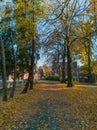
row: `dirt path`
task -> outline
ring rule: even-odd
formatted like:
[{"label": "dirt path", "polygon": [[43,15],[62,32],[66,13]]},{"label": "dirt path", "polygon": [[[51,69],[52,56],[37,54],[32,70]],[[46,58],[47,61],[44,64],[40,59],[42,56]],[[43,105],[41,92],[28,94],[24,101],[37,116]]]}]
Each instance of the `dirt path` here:
[{"label": "dirt path", "polygon": [[[64,87],[64,85],[50,84],[45,84],[47,83],[39,85],[39,84],[34,87],[34,90],[27,95],[28,99],[24,101],[24,110],[22,105],[21,108],[22,109],[23,109],[23,112],[21,116],[17,118],[16,119],[13,124],[10,128],[10,130],[97,130],[97,108],[97,96],[96,98],[97,93],[97,89],[93,87],[93,88],[80,87],[68,88]],[[31,94],[34,93],[34,96],[31,97]],[[20,108],[19,109],[19,111],[22,111]],[[9,129],[5,129],[3,130],[7,130]],[[94,113],[92,112],[95,111]]]},{"label": "dirt path", "polygon": [[[27,115],[24,115],[23,119],[18,120],[16,123],[16,128],[11,128],[12,130],[16,129],[19,130],[23,129],[24,130],[66,130],[64,129],[69,130],[74,128],[74,130],[76,130],[80,129],[80,126],[79,126],[75,129],[76,124],[78,124],[79,119],[75,119],[77,118],[72,115],[72,106],[69,102],[68,103],[64,97],[63,87],[56,87],[56,85],[54,84],[46,84],[48,85],[44,85],[39,88],[40,87],[37,87],[35,88],[39,90],[33,100],[35,101],[31,104],[30,103],[30,108],[27,108],[31,111],[25,114]],[[32,111],[35,110],[37,111]]]}]

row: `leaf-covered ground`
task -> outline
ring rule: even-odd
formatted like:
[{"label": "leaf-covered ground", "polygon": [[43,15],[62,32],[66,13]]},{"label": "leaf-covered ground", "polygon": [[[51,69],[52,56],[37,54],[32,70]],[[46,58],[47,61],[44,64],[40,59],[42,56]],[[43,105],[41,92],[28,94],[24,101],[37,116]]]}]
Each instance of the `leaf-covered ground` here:
[{"label": "leaf-covered ground", "polygon": [[97,130],[97,87],[85,85],[76,85],[72,88],[66,88],[66,85],[62,84],[48,84],[44,83],[46,84],[37,84],[34,86],[34,90],[30,91],[26,94],[23,95],[19,93],[21,89],[22,88],[17,88],[16,95],[14,99],[10,99],[7,103],[0,103],[0,130]]}]

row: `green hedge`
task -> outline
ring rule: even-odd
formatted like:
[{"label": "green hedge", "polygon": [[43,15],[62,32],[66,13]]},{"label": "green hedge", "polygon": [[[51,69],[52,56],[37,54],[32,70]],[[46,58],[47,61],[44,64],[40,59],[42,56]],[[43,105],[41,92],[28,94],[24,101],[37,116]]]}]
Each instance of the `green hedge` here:
[{"label": "green hedge", "polygon": [[55,75],[57,76],[52,76],[54,75],[45,77],[46,80],[57,81],[59,81],[59,79],[60,81],[59,76]]}]

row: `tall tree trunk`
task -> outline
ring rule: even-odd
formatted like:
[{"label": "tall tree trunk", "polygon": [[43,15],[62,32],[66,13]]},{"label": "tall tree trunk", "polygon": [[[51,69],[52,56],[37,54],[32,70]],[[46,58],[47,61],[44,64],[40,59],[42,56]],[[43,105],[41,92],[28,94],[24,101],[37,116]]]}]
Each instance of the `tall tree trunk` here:
[{"label": "tall tree trunk", "polygon": [[30,72],[31,70],[30,83],[30,90],[33,89],[34,81],[34,66],[35,62],[34,64],[35,56],[34,58],[35,48],[35,41],[33,37],[32,44],[32,50],[31,63],[31,68]]},{"label": "tall tree trunk", "polygon": [[71,50],[71,46],[69,45],[67,45],[67,67],[68,71],[67,69],[68,75],[68,80],[67,87],[72,87],[73,86],[72,79],[72,63]]},{"label": "tall tree trunk", "polygon": [[57,59],[58,67],[57,65],[58,69],[58,73],[60,79],[60,53],[58,49]]},{"label": "tall tree trunk", "polygon": [[[31,33],[32,33],[32,45],[31,45],[31,53],[33,53],[31,54],[31,64],[29,68],[29,76],[26,84],[23,90],[22,93],[26,93],[28,89],[28,88],[31,90],[33,89],[33,84],[34,84],[33,78],[34,79],[34,60],[35,60],[34,54],[35,54],[35,32],[36,32],[36,21],[35,20],[36,20],[36,17],[35,17],[35,12],[33,8],[33,13],[31,18],[32,18],[32,22],[33,22],[33,27],[32,27]],[[33,6],[34,6],[34,1],[33,1]],[[29,88],[30,87],[30,88]]]},{"label": "tall tree trunk", "polygon": [[2,63],[2,76],[3,90],[3,100],[2,98],[3,101],[7,101],[7,88],[6,75],[6,67],[5,56],[4,45],[2,40],[0,36],[0,41],[1,49]]},{"label": "tall tree trunk", "polygon": [[13,98],[14,96],[14,94],[16,86],[16,55],[14,53],[14,77],[13,86],[10,94],[10,98]]},{"label": "tall tree trunk", "polygon": [[88,82],[91,83],[92,82],[91,69],[91,48],[90,43],[89,41],[88,50]]},{"label": "tall tree trunk", "polygon": [[64,41],[64,48],[62,58],[62,83],[66,83],[65,78],[66,74],[65,76],[65,62],[66,50],[66,45]]},{"label": "tall tree trunk", "polygon": [[71,49],[70,36],[70,31],[71,33],[70,27],[71,21],[69,15],[69,6],[70,2],[69,0],[67,5],[66,12],[66,18],[67,16],[66,21],[66,29],[65,27],[66,33],[66,38],[65,38],[67,49],[67,72],[68,80],[67,87],[72,87],[73,86],[72,79],[72,62]]},{"label": "tall tree trunk", "polygon": [[[34,89],[33,88],[34,82],[34,66],[35,56],[34,58],[35,52],[35,42],[36,28],[36,23],[35,10],[33,9],[32,19],[33,23],[32,34],[33,34],[32,39],[32,45],[31,49],[32,53],[31,58],[31,68],[30,72],[31,70],[30,83],[30,90]],[[33,8],[34,6],[35,3],[34,2],[36,1],[33,0]]]},{"label": "tall tree trunk", "polygon": [[[35,42],[36,41],[32,40],[32,46],[31,50],[32,48],[31,52],[32,50],[31,59],[31,63],[29,67],[29,74],[28,79],[22,92],[23,93],[27,93],[28,88],[31,90],[33,89],[34,80],[33,82],[34,78],[34,62],[35,56],[34,58],[35,46]],[[29,88],[29,87],[30,87],[31,88]]]}]

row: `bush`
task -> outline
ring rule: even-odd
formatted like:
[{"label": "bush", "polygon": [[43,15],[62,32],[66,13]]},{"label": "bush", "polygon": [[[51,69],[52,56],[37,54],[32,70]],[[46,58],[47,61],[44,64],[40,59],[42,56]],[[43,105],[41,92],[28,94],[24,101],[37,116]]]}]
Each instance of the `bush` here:
[{"label": "bush", "polygon": [[[77,77],[73,76],[73,81],[76,82],[77,81]],[[68,77],[66,75],[65,79],[66,83],[68,81]],[[61,79],[61,81],[62,81],[62,80]]]},{"label": "bush", "polygon": [[75,82],[77,81],[77,77],[74,76],[73,79],[74,83]]},{"label": "bush", "polygon": [[45,77],[46,80],[57,81],[59,81],[60,80],[58,75],[53,75]]}]

